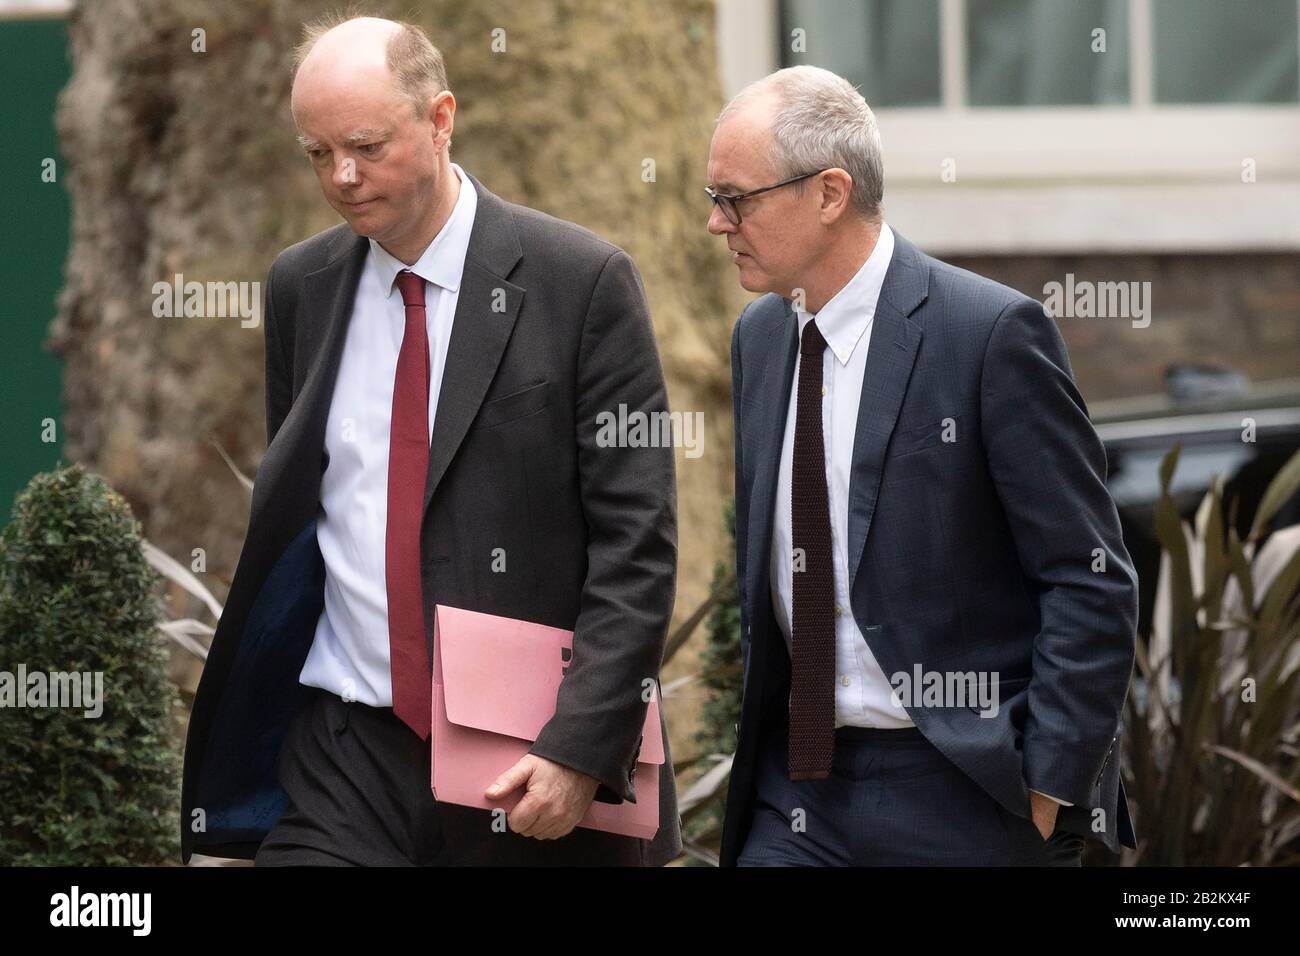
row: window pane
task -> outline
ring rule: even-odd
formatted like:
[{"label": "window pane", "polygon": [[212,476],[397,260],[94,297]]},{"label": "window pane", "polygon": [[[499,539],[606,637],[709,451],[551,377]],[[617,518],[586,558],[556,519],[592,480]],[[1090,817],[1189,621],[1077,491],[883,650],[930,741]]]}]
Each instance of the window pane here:
[{"label": "window pane", "polygon": [[1153,11],[1155,42],[1155,95],[1158,102],[1177,103],[1296,103],[1300,95],[1297,65],[1299,47],[1296,0],[1157,0]]},{"label": "window pane", "polygon": [[[1128,0],[968,0],[966,31],[969,91],[968,98],[972,106],[1017,106],[1126,104],[1129,100],[1128,39]],[[1103,30],[1105,34],[1094,37],[1095,30]]]},{"label": "window pane", "polygon": [[[938,0],[782,0],[782,66],[809,64],[829,69],[855,85],[873,108],[897,106],[932,106],[940,103],[939,28]],[[791,48],[798,41],[792,32],[801,29],[806,53]]]}]

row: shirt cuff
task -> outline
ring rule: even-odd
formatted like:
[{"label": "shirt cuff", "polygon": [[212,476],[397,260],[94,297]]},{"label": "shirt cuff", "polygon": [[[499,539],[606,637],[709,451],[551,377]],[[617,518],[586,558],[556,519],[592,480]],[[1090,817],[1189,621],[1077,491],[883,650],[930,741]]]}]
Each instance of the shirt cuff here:
[{"label": "shirt cuff", "polygon": [[1072,803],[1034,789],[1030,788],[1031,792],[1039,794],[1046,797],[1063,806],[1073,806]]}]

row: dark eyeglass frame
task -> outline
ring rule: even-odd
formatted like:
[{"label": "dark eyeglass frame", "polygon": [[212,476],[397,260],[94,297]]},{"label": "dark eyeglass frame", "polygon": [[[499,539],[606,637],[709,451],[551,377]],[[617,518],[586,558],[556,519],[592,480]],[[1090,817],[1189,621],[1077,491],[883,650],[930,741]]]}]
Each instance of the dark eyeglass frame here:
[{"label": "dark eyeglass frame", "polygon": [[721,209],[725,218],[734,225],[740,225],[742,221],[741,213],[736,203],[743,200],[819,175],[827,170],[823,169],[795,176],[774,184],[734,195],[719,193],[711,186],[705,186],[704,190],[714,204]]}]

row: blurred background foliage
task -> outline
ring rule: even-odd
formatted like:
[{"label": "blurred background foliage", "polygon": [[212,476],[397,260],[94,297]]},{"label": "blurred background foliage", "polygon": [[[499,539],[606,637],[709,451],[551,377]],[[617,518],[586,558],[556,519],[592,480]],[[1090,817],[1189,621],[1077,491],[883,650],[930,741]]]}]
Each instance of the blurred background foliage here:
[{"label": "blurred background foliage", "polygon": [[1182,448],[1176,444],[1161,463],[1161,493],[1154,520],[1162,552],[1151,630],[1139,639],[1135,682],[1126,703],[1124,780],[1133,808],[1140,846],[1122,861],[1154,865],[1295,865],[1300,863],[1300,551],[1300,524],[1274,529],[1273,520],[1300,488],[1300,452],[1294,455],[1271,482],[1259,503],[1250,533],[1243,542],[1234,525],[1239,499],[1224,500],[1222,478],[1217,478],[1189,521],[1183,519],[1170,490]]}]

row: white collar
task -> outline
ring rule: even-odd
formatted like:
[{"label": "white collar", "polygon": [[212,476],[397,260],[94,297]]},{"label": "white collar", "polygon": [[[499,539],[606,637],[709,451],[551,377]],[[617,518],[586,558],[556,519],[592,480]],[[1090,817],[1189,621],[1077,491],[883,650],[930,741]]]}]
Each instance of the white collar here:
[{"label": "white collar", "polygon": [[458,290],[462,275],[477,205],[477,194],[469,178],[457,164],[452,162],[451,166],[460,181],[459,193],[451,214],[441,229],[414,264],[408,266],[390,254],[372,237],[369,241],[373,264],[386,297],[391,296],[397,274],[407,269],[429,282],[453,292]]},{"label": "white collar", "polygon": [[847,364],[859,342],[871,324],[895,244],[892,231],[887,224],[882,223],[881,230],[871,254],[852,278],[815,315],[795,309],[801,336],[808,321],[815,321],[820,332],[841,365]]}]

